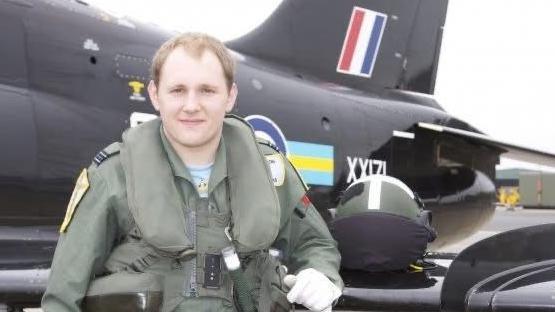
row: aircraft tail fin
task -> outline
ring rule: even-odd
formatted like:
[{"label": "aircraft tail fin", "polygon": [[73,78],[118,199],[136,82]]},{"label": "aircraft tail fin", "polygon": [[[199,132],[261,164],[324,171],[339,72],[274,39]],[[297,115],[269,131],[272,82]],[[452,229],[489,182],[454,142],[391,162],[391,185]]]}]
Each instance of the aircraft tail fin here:
[{"label": "aircraft tail fin", "polygon": [[447,8],[447,0],[291,0],[284,0],[281,4],[265,22],[253,31],[238,39],[228,42],[228,46],[233,50],[251,56],[281,64],[292,68],[300,75],[306,74],[317,77],[323,80],[371,92],[379,92],[385,88],[407,90],[429,94],[433,94],[442,35]]}]

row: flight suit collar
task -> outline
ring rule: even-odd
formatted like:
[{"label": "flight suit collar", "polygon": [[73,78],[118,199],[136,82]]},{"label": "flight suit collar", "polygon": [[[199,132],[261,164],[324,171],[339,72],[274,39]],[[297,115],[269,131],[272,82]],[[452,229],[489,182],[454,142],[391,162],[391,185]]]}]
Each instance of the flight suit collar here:
[{"label": "flight suit collar", "polygon": [[[163,130],[163,124],[160,127],[160,135],[163,147],[168,156],[168,159],[172,169],[174,176],[180,177],[188,181],[194,185],[194,181],[188,169],[176,152],[167,138]],[[224,138],[222,136],[216,152],[216,155],[210,176],[208,194],[212,192],[218,184],[224,180],[227,176],[226,153]]]},{"label": "flight suit collar", "polygon": [[216,154],[214,165],[210,176],[209,183],[208,194],[211,194],[218,184],[224,180],[227,176],[227,161],[225,143],[223,135],[222,134],[220,141]]},{"label": "flight suit collar", "polygon": [[174,149],[171,145],[165,134],[163,129],[163,125],[160,125],[160,135],[163,147],[168,157],[169,162],[173,172],[174,176],[180,177],[185,179],[193,183],[192,177],[189,171]]}]

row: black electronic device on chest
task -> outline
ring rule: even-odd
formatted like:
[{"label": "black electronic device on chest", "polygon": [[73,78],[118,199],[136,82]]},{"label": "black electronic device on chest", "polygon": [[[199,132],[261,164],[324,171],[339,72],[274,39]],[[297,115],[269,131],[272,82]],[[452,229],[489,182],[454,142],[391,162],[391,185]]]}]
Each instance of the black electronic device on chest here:
[{"label": "black electronic device on chest", "polygon": [[207,254],[205,256],[204,285],[205,288],[209,288],[216,289],[220,287],[221,283],[220,284],[221,276],[221,255]]}]

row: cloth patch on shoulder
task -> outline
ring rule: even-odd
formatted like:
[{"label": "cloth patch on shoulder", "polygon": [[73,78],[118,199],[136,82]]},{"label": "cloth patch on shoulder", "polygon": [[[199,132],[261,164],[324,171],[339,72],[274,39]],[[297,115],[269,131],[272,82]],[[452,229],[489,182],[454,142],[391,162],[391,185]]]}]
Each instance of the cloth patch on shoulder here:
[{"label": "cloth patch on shoulder", "polygon": [[311,202],[308,196],[305,194],[301,200],[301,201],[306,209],[307,208],[308,208],[311,203]]},{"label": "cloth patch on shoulder", "polygon": [[273,154],[271,155],[267,155],[265,156],[270,168],[272,176],[273,181],[275,186],[279,186],[283,185],[285,178],[285,167],[283,157],[279,154]]},{"label": "cloth patch on shoulder", "polygon": [[88,180],[88,176],[87,169],[83,169],[77,180],[76,184],[71,196],[66,212],[64,219],[59,231],[60,233],[64,233],[69,225],[72,219],[75,209],[89,188],[90,185]]},{"label": "cloth patch on shoulder", "polygon": [[93,160],[97,166],[99,165],[110,156],[103,150],[104,151],[101,151],[95,156]]},{"label": "cloth patch on shoulder", "polygon": [[300,218],[304,218],[308,212],[308,210],[312,204],[307,194],[304,194],[302,198],[299,201],[295,208],[295,212]]}]

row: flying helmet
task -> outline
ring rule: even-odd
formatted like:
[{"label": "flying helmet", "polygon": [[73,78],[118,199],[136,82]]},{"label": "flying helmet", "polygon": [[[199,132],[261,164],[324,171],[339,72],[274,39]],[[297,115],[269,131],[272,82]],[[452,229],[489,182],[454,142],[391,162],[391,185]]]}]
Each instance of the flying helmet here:
[{"label": "flying helmet", "polygon": [[333,236],[338,242],[339,250],[342,256],[342,266],[351,269],[357,269],[375,272],[407,269],[411,263],[422,258],[427,248],[427,244],[435,239],[436,233],[430,225],[431,221],[431,212],[424,210],[421,200],[409,187],[398,179],[383,175],[371,175],[358,180],[349,186],[344,193],[336,210],[335,217],[332,221],[331,228]]}]

